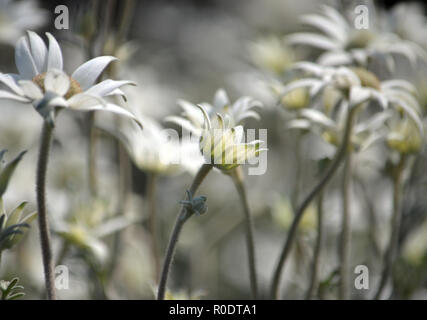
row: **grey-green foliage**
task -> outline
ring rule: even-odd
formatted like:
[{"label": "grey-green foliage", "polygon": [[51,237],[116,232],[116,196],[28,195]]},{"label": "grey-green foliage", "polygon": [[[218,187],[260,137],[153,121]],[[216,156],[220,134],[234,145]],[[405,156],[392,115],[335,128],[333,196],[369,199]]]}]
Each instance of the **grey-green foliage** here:
[{"label": "grey-green foliage", "polygon": [[23,202],[15,209],[9,214],[5,212],[2,200],[0,197],[0,255],[3,250],[12,248],[15,245],[21,240],[24,234],[25,229],[29,228],[29,224],[36,218],[37,214],[38,213],[34,212],[22,218],[22,213],[24,209],[28,202]]},{"label": "grey-green foliage", "polygon": [[0,280],[1,301],[2,300],[12,300],[17,299],[25,295],[26,294],[20,290],[24,290],[24,286],[18,285],[19,279],[20,278],[15,277],[10,281]]},{"label": "grey-green foliage", "polygon": [[21,152],[15,159],[8,163],[3,166],[3,164],[2,166],[4,154],[8,151],[6,150],[1,150],[0,153],[0,198],[4,194],[6,190],[11,177],[12,176],[14,171],[18,164],[19,163],[26,152],[26,151]]}]

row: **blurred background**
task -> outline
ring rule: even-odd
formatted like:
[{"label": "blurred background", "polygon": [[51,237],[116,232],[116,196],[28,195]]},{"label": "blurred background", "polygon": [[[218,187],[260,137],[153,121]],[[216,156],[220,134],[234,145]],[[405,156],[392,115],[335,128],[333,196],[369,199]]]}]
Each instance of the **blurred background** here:
[{"label": "blurred background", "polygon": [[[255,227],[257,263],[261,298],[267,298],[273,270],[292,218],[293,208],[310,189],[318,177],[318,159],[335,151],[320,137],[311,133],[303,136],[286,127],[288,112],[277,105],[277,97],[271,89],[271,83],[284,81],[283,72],[294,62],[311,58],[316,52],[309,48],[289,46],[282,41],[284,36],[302,29],[299,18],[303,14],[318,12],[322,4],[328,4],[346,16],[358,4],[365,4],[376,11],[376,18],[392,21],[393,31],[426,48],[427,19],[422,3],[343,1],[286,0],[122,1],[0,1],[0,69],[2,73],[16,72],[14,61],[14,42],[28,29],[35,31],[44,38],[44,32],[49,31],[56,37],[63,51],[66,70],[71,71],[91,57],[106,54],[120,58],[107,72],[115,78],[135,81],[138,86],[126,88],[127,101],[121,103],[164,127],[179,128],[163,120],[167,116],[180,114],[179,98],[195,103],[212,101],[218,88],[225,88],[232,102],[246,94],[262,102],[261,121],[248,120],[246,128],[268,128],[268,166],[265,175],[247,176],[245,183]],[[158,270],[181,201],[195,171],[186,167],[170,171],[132,162],[114,137],[104,131],[103,127],[119,125],[116,118],[101,113],[91,120],[88,115],[63,112],[57,120],[48,178],[48,204],[55,261],[69,269],[69,289],[57,290],[60,299],[154,299]],[[189,220],[180,239],[169,282],[170,298],[235,299],[250,299],[243,217],[238,196],[230,179],[216,171],[209,175],[198,192],[208,197],[208,213]],[[352,287],[351,298],[370,299],[375,290],[382,268],[382,255],[387,245],[392,202],[392,186],[387,170],[389,154],[381,144],[355,156],[351,207],[352,231],[351,266],[366,265],[369,269],[370,288],[364,291]],[[399,237],[399,255],[393,275],[393,297],[405,299],[427,298],[426,152],[424,147],[417,154],[403,194],[403,219]],[[11,210],[24,200],[29,202],[26,211],[35,211],[35,173],[41,118],[32,108],[5,100],[0,100],[0,149],[7,149],[6,159],[10,160],[23,150],[29,150],[18,167],[3,198],[6,210]],[[33,222],[24,239],[15,248],[3,252],[0,267],[0,280],[18,277],[25,290],[25,299],[41,299],[45,293],[37,224]],[[341,175],[339,170],[324,195],[325,236],[319,272],[319,299],[335,299],[337,290],[338,240],[340,231]],[[283,277],[282,296],[289,299],[302,299],[308,284],[316,232],[316,208],[314,202],[306,213],[298,232],[296,243]],[[409,79],[426,93],[425,65],[410,70],[405,61],[397,59],[395,77]],[[56,5],[67,5],[70,17],[68,30],[57,30],[54,25]],[[96,183],[89,176],[88,154],[95,151],[96,162]],[[13,3],[31,3],[31,9],[12,12]],[[152,215],[156,216],[156,244],[152,245]],[[98,139],[95,150],[90,149],[88,142],[93,135]],[[7,28],[19,20],[18,31],[12,35]],[[93,132],[88,129],[88,121],[95,121],[98,128]],[[147,142],[147,153],[160,146]],[[410,28],[412,23],[419,23],[414,31]]]}]

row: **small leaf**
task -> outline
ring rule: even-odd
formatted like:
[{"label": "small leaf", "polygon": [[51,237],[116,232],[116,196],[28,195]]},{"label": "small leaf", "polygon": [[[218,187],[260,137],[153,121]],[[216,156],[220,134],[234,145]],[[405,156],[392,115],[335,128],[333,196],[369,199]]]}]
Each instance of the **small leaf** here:
[{"label": "small leaf", "polygon": [[0,198],[4,193],[8,185],[10,179],[16,167],[26,152],[27,151],[23,151],[12,161],[5,166],[3,170],[1,170],[0,175]]}]

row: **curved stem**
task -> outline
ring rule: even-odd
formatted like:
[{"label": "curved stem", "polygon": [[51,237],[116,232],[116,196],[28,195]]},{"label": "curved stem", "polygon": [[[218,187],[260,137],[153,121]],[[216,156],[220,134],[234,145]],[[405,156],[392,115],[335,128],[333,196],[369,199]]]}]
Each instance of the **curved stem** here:
[{"label": "curved stem", "polygon": [[384,264],[379,286],[375,295],[375,299],[380,299],[383,292],[387,283],[388,279],[392,277],[393,265],[394,263],[398,245],[399,231],[400,231],[402,210],[401,209],[401,198],[403,186],[403,181],[402,177],[406,162],[406,156],[401,154],[401,158],[394,172],[393,177],[393,210],[391,224],[391,233],[389,245],[385,254],[384,259]]},{"label": "curved stem", "polygon": [[[183,226],[186,221],[190,218],[192,213],[188,212],[183,205],[178,215],[167,247],[166,254],[162,269],[158,291],[157,300],[164,300],[165,296],[168,277],[172,260],[173,259],[177,243]],[[193,196],[206,176],[212,168],[212,165],[204,164],[199,170],[194,179],[190,187],[189,191]]]},{"label": "curved stem", "polygon": [[151,248],[154,261],[154,279],[158,280],[161,265],[159,253],[158,236],[157,224],[156,203],[156,185],[157,177],[155,173],[151,173],[148,177],[147,184],[147,194],[149,210],[149,215],[148,220],[151,238]]},{"label": "curved stem", "polygon": [[312,299],[316,290],[318,286],[318,274],[320,262],[320,256],[322,244],[324,236],[323,231],[323,191],[318,195],[317,202],[317,235],[315,247],[313,255],[312,271],[311,275],[310,284],[306,294],[306,299]]},{"label": "curved stem", "polygon": [[274,273],[271,286],[271,294],[273,298],[278,299],[279,297],[279,289],[282,271],[290,251],[292,247],[298,226],[305,211],[311,202],[323,189],[334,175],[338,168],[347,151],[353,125],[354,114],[357,109],[356,106],[349,111],[346,121],[344,136],[341,145],[332,162],[321,179],[306,197],[296,212],[291,225],[277,264]]},{"label": "curved stem", "polygon": [[348,151],[344,166],[343,187],[342,191],[343,193],[343,214],[341,227],[340,244],[340,257],[341,261],[340,268],[340,283],[338,292],[340,300],[345,300],[349,299],[349,270],[350,248],[350,218],[350,199],[351,195],[350,194],[352,166],[352,162],[351,151]]},{"label": "curved stem", "polygon": [[50,233],[46,205],[46,178],[49,155],[50,147],[52,138],[53,128],[48,122],[44,122],[42,130],[37,167],[36,187],[38,211],[38,222],[40,235],[40,239],[45,278],[45,282],[47,294],[47,298],[51,301],[56,299],[54,284],[54,275],[52,255],[50,240]]},{"label": "curved stem", "polygon": [[250,282],[253,299],[257,299],[257,282],[256,263],[256,259],[253,222],[251,216],[244,183],[243,173],[241,167],[237,167],[231,174],[232,179],[239,194],[240,199],[243,207],[245,223],[246,231],[246,239],[248,255],[248,259]]}]

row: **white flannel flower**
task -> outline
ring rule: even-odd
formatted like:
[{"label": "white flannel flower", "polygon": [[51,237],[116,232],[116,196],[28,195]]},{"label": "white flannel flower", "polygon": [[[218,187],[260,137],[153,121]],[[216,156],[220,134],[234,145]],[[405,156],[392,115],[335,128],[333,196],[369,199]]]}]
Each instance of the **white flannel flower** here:
[{"label": "white flannel flower", "polygon": [[337,68],[321,66],[310,62],[301,62],[294,65],[295,68],[306,72],[311,76],[292,82],[283,88],[281,94],[283,96],[296,89],[301,88],[308,88],[311,98],[328,88],[336,89],[344,99],[348,101],[348,107],[353,108],[370,101],[376,101],[384,109],[391,107],[398,111],[402,111],[414,121],[417,126],[419,131],[423,134],[423,125],[420,118],[421,113],[421,109],[416,98],[416,90],[414,86],[405,80],[397,80],[397,79],[381,81],[371,72],[362,68],[348,67],[339,67]]},{"label": "white flannel flower", "polygon": [[[262,107],[262,105],[259,101],[247,96],[242,97],[233,103],[231,103],[227,94],[224,89],[218,89],[214,98],[213,104],[205,103],[200,104],[209,116],[210,117],[215,117],[217,113],[223,114],[228,116],[229,120],[233,126],[242,123],[245,119],[250,118],[260,119],[258,113],[252,109],[258,107]],[[204,115],[198,106],[184,100],[179,100],[178,103],[183,110],[182,116],[170,116],[164,119],[167,121],[175,123],[192,133],[200,136],[205,122]]]},{"label": "white flannel flower", "polygon": [[140,127],[131,122],[123,123],[120,132],[116,135],[126,148],[134,164],[141,170],[164,175],[179,173],[184,170],[194,174],[200,167],[203,162],[202,158],[196,144],[190,142],[185,140],[180,141],[178,134],[174,134],[168,129],[163,128],[156,120],[145,117],[140,117],[143,128]]},{"label": "white flannel flower", "polygon": [[363,66],[367,65],[369,57],[380,54],[385,58],[389,68],[394,69],[394,62],[392,54],[399,54],[404,56],[414,65],[418,56],[426,59],[426,54],[422,48],[415,43],[402,39],[395,34],[379,30],[372,26],[367,30],[363,29],[359,30],[353,27],[353,21],[349,22],[346,18],[333,8],[328,6],[322,6],[322,14],[309,14],[301,16],[301,21],[319,31],[319,33],[315,32],[302,32],[289,35],[287,39],[290,43],[307,45],[325,51],[319,57],[318,62],[323,65],[333,66],[342,65],[347,65],[356,63]]},{"label": "white flannel flower", "polygon": [[46,23],[49,14],[44,10],[37,7],[37,2],[30,0],[22,1],[4,0],[0,0],[0,43],[4,43],[13,45],[17,39],[24,34],[26,30],[38,28]]},{"label": "white flannel flower", "polygon": [[224,117],[218,113],[212,122],[210,117],[202,105],[198,105],[203,114],[205,123],[202,132],[199,143],[200,151],[205,159],[205,163],[210,164],[226,173],[251,159],[258,156],[262,152],[268,149],[260,147],[263,141],[257,140],[245,143],[243,140],[244,136],[243,125],[233,126],[228,116]]},{"label": "white flannel flower", "polygon": [[0,83],[6,86],[7,90],[0,90],[0,98],[15,100],[20,102],[31,103],[46,121],[53,122],[56,111],[62,108],[67,108],[81,111],[102,110],[111,112],[136,119],[130,112],[102,98],[113,95],[124,95],[120,88],[125,85],[134,83],[127,81],[116,81],[108,79],[96,84],[95,82],[107,65],[117,58],[110,56],[101,56],[93,59],[81,65],[69,76],[63,70],[63,61],[61,49],[55,38],[50,33],[46,33],[49,40],[48,49],[42,40],[35,32],[29,31],[27,35],[20,38],[17,43],[15,51],[15,61],[19,74],[0,74]]}]

